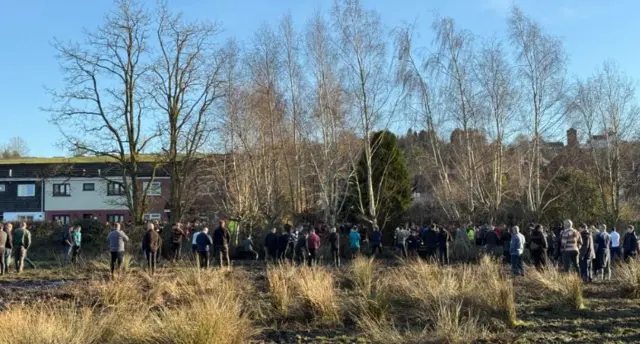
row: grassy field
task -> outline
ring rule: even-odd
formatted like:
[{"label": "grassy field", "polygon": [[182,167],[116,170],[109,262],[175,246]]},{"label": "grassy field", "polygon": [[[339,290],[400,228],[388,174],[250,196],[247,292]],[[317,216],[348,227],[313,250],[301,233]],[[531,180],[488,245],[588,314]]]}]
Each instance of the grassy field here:
[{"label": "grassy field", "polygon": [[174,343],[178,344],[287,343],[617,343],[640,342],[640,305],[636,299],[640,294],[640,263],[618,268],[613,281],[584,284],[575,276],[563,274],[551,269],[541,272],[528,270],[527,277],[512,279],[502,265],[486,258],[475,264],[442,268],[422,262],[356,260],[340,269],[320,267],[265,266],[263,262],[238,262],[235,268],[202,272],[187,264],[174,265],[167,262],[155,277],[150,276],[139,268],[138,262],[127,260],[123,271],[114,282],[109,280],[106,258],[82,262],[75,267],[28,270],[21,275],[12,274],[0,277],[0,337],[3,343]]}]

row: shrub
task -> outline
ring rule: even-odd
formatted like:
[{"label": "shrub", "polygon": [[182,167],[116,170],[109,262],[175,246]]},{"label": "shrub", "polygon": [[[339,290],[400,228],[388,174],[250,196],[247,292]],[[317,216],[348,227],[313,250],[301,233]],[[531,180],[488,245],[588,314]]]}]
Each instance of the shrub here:
[{"label": "shrub", "polygon": [[529,292],[534,296],[536,296],[543,302],[546,307],[555,308],[568,308],[574,310],[578,310],[584,308],[584,302],[582,286],[582,279],[576,273],[566,273],[560,272],[557,268],[549,266],[541,270],[532,270],[526,274],[525,281],[528,285]]},{"label": "shrub", "polygon": [[620,290],[622,296],[630,298],[640,298],[640,261],[633,259],[627,263],[623,263],[619,265],[616,270],[616,273],[618,277]]}]

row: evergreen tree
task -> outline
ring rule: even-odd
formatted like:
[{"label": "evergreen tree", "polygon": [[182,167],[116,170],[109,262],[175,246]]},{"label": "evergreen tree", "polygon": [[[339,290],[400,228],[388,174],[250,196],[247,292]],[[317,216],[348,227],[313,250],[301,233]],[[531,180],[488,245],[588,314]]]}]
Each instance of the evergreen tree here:
[{"label": "evergreen tree", "polygon": [[[396,136],[388,131],[381,131],[373,134],[370,141],[372,152],[373,189],[376,196],[375,203],[377,211],[376,224],[382,228],[390,226],[395,226],[402,222],[403,217],[411,202],[411,187],[407,168],[404,156],[398,145]],[[366,160],[363,153],[354,176],[350,209],[359,209],[361,217],[369,221],[374,220],[367,211],[370,201],[367,196]]]}]

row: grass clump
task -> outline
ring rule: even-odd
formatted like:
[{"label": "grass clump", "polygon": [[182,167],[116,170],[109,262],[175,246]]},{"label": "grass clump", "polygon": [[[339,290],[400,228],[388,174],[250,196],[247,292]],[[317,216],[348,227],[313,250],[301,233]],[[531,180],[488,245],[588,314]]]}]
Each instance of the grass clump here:
[{"label": "grass clump", "polygon": [[340,322],[339,305],[338,296],[335,287],[335,279],[333,273],[321,267],[316,266],[312,267],[302,267],[297,272],[294,279],[297,293],[305,307],[305,313],[312,315],[314,319],[325,325],[334,325]]},{"label": "grass clump", "polygon": [[635,299],[640,298],[640,261],[633,259],[627,263],[619,264],[616,269],[616,274],[619,281],[619,285],[620,291],[622,297],[631,298]]},{"label": "grass clump", "polygon": [[575,273],[565,273],[554,267],[548,266],[541,270],[537,270],[533,269],[526,274],[525,279],[529,292],[543,302],[545,307],[554,308],[567,308],[571,310],[578,310],[584,308],[584,300],[582,279]]},{"label": "grass clump", "polygon": [[273,308],[279,316],[286,317],[289,313],[290,308],[293,304],[295,295],[294,292],[295,291],[293,281],[296,271],[292,266],[284,264],[277,265],[272,265],[268,266],[266,271],[269,293],[271,297],[271,301]]},{"label": "grass clump", "polygon": [[355,290],[363,295],[370,295],[372,292],[375,263],[374,258],[366,258],[358,255],[352,262],[348,269],[348,278],[351,282]]}]

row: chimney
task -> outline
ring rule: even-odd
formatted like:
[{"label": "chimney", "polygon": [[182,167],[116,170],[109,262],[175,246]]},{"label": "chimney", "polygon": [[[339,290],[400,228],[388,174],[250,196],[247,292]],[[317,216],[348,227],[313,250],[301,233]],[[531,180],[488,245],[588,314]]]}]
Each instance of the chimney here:
[{"label": "chimney", "polygon": [[579,143],[577,135],[577,130],[573,128],[571,128],[567,130],[567,146],[572,148],[580,146],[579,145]]}]

